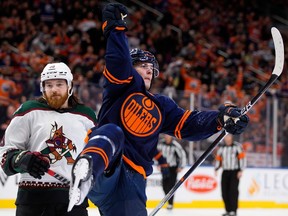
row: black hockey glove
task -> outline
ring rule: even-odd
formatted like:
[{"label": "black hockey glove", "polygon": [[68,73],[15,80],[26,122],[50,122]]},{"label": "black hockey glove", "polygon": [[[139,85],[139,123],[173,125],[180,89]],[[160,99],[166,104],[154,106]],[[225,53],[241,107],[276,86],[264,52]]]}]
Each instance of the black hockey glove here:
[{"label": "black hockey glove", "polygon": [[218,115],[217,121],[220,127],[225,129],[228,133],[235,135],[241,134],[245,129],[247,126],[249,122],[249,118],[246,114],[241,116],[241,109],[236,106],[232,104],[224,104],[219,107],[219,111],[220,111]]},{"label": "black hockey glove", "polygon": [[27,172],[28,173],[35,178],[41,179],[43,175],[47,172],[50,166],[50,159],[46,156],[38,152],[23,151],[19,151],[18,153],[13,156],[12,162],[12,166],[15,171],[19,173],[23,173]]},{"label": "black hockey glove", "polygon": [[104,8],[102,12],[102,16],[103,20],[102,29],[103,33],[106,38],[108,37],[111,30],[114,29],[122,31],[127,31],[127,24],[125,20],[125,17],[127,17],[128,12],[127,8],[123,5],[119,3],[108,3]]}]

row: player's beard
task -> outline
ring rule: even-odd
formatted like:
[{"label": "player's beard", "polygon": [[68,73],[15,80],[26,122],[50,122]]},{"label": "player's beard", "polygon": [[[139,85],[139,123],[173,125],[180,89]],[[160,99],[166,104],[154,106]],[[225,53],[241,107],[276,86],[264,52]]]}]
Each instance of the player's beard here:
[{"label": "player's beard", "polygon": [[68,92],[66,92],[64,96],[56,94],[54,94],[49,97],[45,94],[45,99],[46,97],[47,102],[51,108],[57,109],[62,108],[60,107],[64,104],[68,97]]}]

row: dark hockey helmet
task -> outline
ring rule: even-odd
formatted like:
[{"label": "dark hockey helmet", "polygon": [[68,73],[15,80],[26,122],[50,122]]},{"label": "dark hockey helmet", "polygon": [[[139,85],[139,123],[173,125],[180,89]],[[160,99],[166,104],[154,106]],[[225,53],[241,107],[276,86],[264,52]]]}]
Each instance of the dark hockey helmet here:
[{"label": "dark hockey helmet", "polygon": [[132,64],[135,65],[137,63],[141,62],[145,62],[152,63],[153,65],[153,77],[157,77],[159,74],[159,66],[158,62],[153,54],[148,51],[142,50],[138,48],[135,48],[130,51],[131,61],[132,59]]}]

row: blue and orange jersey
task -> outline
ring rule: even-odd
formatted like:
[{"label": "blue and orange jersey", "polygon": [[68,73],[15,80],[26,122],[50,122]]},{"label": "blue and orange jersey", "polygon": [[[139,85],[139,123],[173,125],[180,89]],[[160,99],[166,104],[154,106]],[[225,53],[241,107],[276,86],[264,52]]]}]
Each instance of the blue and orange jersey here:
[{"label": "blue and orange jersey", "polygon": [[185,110],[181,108],[170,98],[159,94],[153,95],[146,90],[144,82],[142,78],[134,68],[131,61],[127,39],[124,31],[112,30],[107,40],[107,45],[105,58],[106,62],[106,67],[103,72],[105,79],[103,94],[103,104],[98,116],[98,120],[99,126],[109,123],[114,123],[121,127],[125,135],[125,140],[123,154],[123,160],[133,168],[145,176],[151,175],[152,171],[153,158],[157,150],[158,137],[160,133],[165,133],[173,136],[179,139],[184,139],[192,141],[205,139],[217,132],[217,124],[216,119],[219,111],[205,111],[205,112]]}]

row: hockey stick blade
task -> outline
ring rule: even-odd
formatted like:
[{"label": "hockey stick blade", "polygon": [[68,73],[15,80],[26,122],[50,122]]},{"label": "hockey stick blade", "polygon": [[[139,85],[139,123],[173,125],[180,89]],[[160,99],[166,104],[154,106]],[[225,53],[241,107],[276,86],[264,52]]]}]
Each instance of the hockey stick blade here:
[{"label": "hockey stick blade", "polygon": [[284,46],[282,37],[278,29],[274,27],[272,27],[271,30],[271,32],[275,49],[275,65],[272,74],[274,74],[278,76],[278,78],[281,74],[283,70],[284,64]]},{"label": "hockey stick blade", "polygon": [[[241,110],[241,115],[246,114],[251,108],[260,98],[277,79],[281,74],[283,70],[284,64],[284,49],[283,40],[281,35],[278,29],[272,26],[271,32],[275,49],[275,65],[272,74],[270,78],[267,82],[261,89],[256,96],[253,97],[251,101],[249,101],[247,105]],[[174,194],[179,187],[184,183],[195,169],[202,164],[202,163],[212,152],[216,147],[228,133],[224,129],[221,133],[196,161],[189,169],[184,175],[172,188],[164,198],[160,202],[156,207],[148,216],[154,216],[162,207]]]},{"label": "hockey stick blade", "polygon": [[51,176],[62,182],[62,183],[70,185],[70,181],[66,178],[65,177],[60,175],[60,174],[54,172],[53,170],[49,169],[48,169],[47,173]]},{"label": "hockey stick blade", "polygon": [[278,29],[272,26],[271,30],[275,51],[275,65],[272,74],[270,78],[267,82],[260,90],[257,94],[258,95],[254,96],[252,100],[248,102],[246,106],[241,110],[241,115],[243,115],[247,113],[251,108],[260,98],[267,90],[277,79],[281,74],[283,70],[284,64],[284,46],[282,37]]}]

